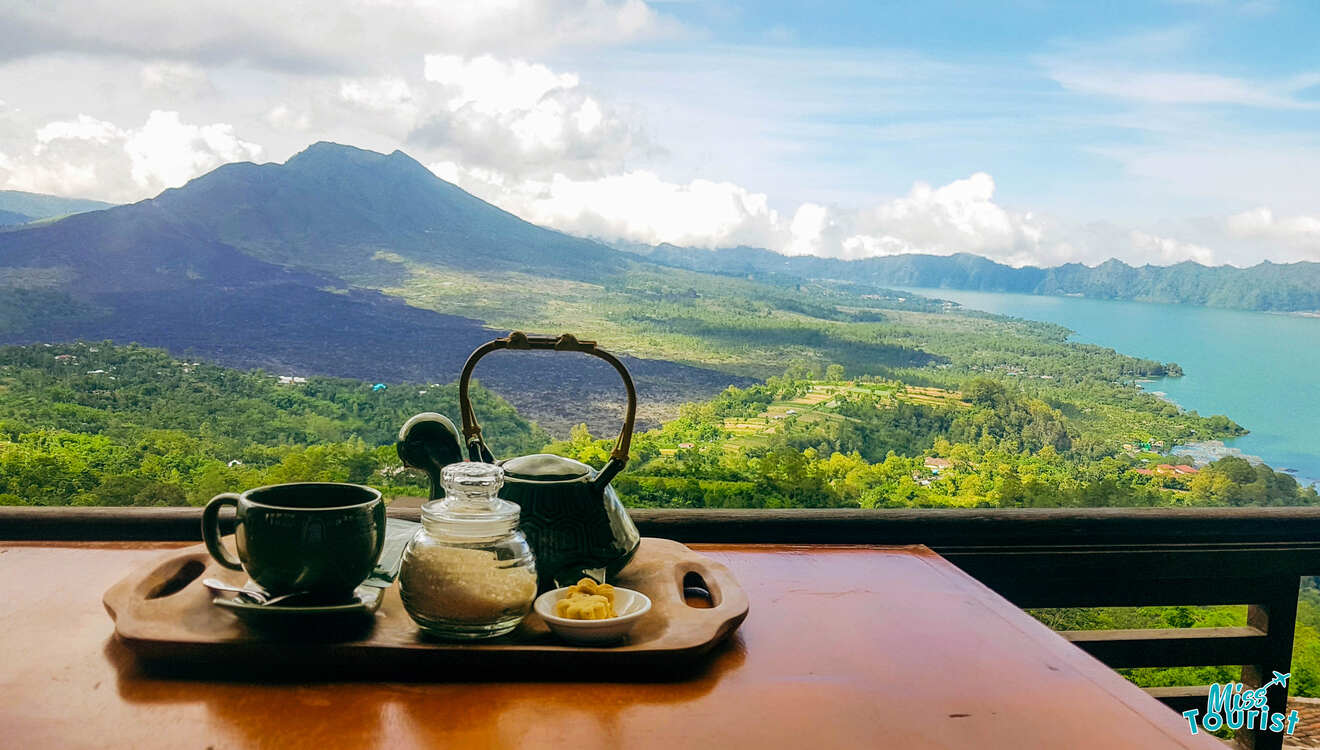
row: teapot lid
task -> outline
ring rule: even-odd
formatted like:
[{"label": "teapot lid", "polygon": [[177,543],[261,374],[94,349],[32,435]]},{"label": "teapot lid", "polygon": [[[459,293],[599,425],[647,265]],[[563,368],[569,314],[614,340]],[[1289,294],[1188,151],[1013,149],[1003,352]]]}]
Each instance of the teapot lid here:
[{"label": "teapot lid", "polygon": [[533,454],[509,459],[502,464],[506,477],[515,480],[539,482],[553,482],[579,480],[590,478],[596,471],[588,465],[576,460],[551,454]]}]

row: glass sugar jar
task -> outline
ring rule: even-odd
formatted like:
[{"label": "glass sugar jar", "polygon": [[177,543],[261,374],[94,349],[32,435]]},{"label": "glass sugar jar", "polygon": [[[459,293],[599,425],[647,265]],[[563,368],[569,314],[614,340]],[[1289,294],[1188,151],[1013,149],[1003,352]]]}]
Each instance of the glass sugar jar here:
[{"label": "glass sugar jar", "polygon": [[400,593],[405,609],[425,632],[442,638],[467,639],[495,637],[512,631],[529,612],[538,587],[533,553],[519,527],[520,506],[496,496],[503,483],[503,469],[492,464],[467,462],[448,465],[440,473],[446,497],[422,505],[422,525],[404,550],[399,577]]}]

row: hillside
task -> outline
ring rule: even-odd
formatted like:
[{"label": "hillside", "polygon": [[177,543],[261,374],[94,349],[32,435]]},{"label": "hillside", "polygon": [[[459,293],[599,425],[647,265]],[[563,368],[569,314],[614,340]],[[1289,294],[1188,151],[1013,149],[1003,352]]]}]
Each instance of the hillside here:
[{"label": "hillside", "polygon": [[650,249],[643,257],[652,262],[690,270],[755,278],[844,279],[881,286],[958,289],[1029,294],[1068,295],[1270,311],[1320,311],[1320,263],[1304,262],[1277,264],[1266,261],[1247,269],[1229,266],[1207,267],[1190,261],[1170,266],[1132,266],[1112,259],[1093,268],[1077,263],[1048,268],[1006,266],[976,255],[899,255],[848,261],[810,256],[786,256],[763,249],[740,247],[713,251],[664,245]]}]

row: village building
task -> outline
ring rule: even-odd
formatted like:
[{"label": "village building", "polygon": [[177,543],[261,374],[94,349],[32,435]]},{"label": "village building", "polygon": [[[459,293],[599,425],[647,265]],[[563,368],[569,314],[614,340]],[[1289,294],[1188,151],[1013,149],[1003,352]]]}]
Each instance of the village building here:
[{"label": "village building", "polygon": [[937,474],[944,470],[951,468],[953,464],[950,460],[938,457],[927,457],[924,463],[925,467],[933,473]]}]

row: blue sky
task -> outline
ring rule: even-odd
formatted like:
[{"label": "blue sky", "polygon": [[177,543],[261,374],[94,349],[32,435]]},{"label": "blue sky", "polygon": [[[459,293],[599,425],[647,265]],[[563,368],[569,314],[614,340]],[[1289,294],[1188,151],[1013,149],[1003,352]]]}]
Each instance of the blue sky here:
[{"label": "blue sky", "polygon": [[[1320,70],[1320,3],[1158,3],[928,2],[715,4],[679,2],[659,6],[704,34],[650,52],[597,61],[583,58],[568,61],[619,97],[651,98],[635,89],[633,65],[672,80],[673,58],[683,58],[684,80],[703,80],[695,66],[710,70],[700,114],[719,121],[719,98],[729,94],[739,103],[729,127],[755,112],[774,122],[758,133],[777,149],[772,164],[735,150],[726,160],[727,175],[761,186],[789,202],[826,198],[862,200],[903,192],[918,178],[939,185],[981,169],[995,176],[1000,197],[1020,204],[1060,210],[1083,219],[1154,219],[1239,208],[1241,197],[1229,188],[1210,199],[1132,178],[1123,156],[1218,137],[1268,145],[1274,137],[1295,137],[1310,143],[1320,121],[1307,104],[1320,104],[1320,79],[1305,80]],[[1142,79],[1169,75],[1165,91],[1146,91]],[[1241,93],[1277,91],[1277,101],[1244,101]],[[732,78],[752,90],[720,92],[718,81]],[[1292,211],[1316,207],[1316,196],[1296,196]],[[666,108],[683,108],[682,92],[659,98]],[[1165,193],[1155,205],[1143,196],[1150,190]],[[713,154],[708,151],[691,164],[694,171]],[[1260,189],[1259,198],[1289,198]],[[767,65],[783,65],[769,76]],[[653,123],[662,134],[668,122]]]},{"label": "blue sky", "polygon": [[385,151],[402,148],[446,179],[533,221],[611,241],[722,246],[751,243],[783,252],[855,257],[902,252],[974,252],[1015,264],[1104,261],[1235,263],[1320,259],[1320,3],[1307,1],[798,3],[611,0],[505,0],[480,4],[426,0],[336,0],[310,14],[292,3],[200,0],[186,12],[166,0],[64,0],[49,7],[0,3],[0,130],[0,186],[120,200],[143,198],[230,160],[282,161],[314,140],[328,139]]}]

